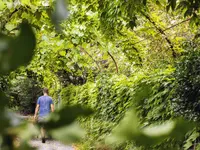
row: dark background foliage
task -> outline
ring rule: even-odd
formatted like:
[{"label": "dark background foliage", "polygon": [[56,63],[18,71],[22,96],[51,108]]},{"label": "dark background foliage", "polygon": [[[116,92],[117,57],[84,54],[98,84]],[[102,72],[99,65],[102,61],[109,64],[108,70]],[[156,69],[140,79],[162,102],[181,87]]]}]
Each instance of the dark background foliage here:
[{"label": "dark background foliage", "polygon": [[175,102],[174,110],[177,114],[185,117],[191,120],[199,121],[200,109],[200,89],[199,91],[200,83],[200,58],[199,47],[194,45],[196,45],[196,43],[189,43],[189,42],[185,44],[186,51],[184,57],[183,55],[181,59],[176,65],[176,72],[175,70],[174,75],[176,82],[176,88],[175,97],[173,100],[174,104]]}]

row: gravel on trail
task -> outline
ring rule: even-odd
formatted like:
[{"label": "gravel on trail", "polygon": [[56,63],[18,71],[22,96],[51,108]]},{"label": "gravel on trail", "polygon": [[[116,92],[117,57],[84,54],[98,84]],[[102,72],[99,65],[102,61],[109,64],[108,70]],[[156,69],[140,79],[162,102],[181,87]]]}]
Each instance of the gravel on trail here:
[{"label": "gravel on trail", "polygon": [[39,150],[76,150],[71,146],[67,146],[57,141],[53,140],[46,140],[46,142],[44,143],[40,142],[42,141],[38,139],[34,139],[30,141],[30,145],[38,149]]}]

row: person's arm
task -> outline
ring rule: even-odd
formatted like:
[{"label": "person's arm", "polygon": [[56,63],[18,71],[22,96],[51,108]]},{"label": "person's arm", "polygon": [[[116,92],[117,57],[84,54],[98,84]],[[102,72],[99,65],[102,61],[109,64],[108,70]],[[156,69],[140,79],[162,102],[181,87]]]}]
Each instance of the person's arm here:
[{"label": "person's arm", "polygon": [[51,104],[51,112],[54,112],[54,104]]},{"label": "person's arm", "polygon": [[39,104],[37,104],[35,110],[34,120],[36,120],[37,119],[37,115],[39,110]]}]

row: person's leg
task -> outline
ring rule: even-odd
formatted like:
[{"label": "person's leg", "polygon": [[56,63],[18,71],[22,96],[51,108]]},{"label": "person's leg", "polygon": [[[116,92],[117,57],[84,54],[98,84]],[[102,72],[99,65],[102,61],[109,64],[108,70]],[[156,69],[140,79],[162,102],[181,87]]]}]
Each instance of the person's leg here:
[{"label": "person's leg", "polygon": [[42,143],[45,143],[46,139],[45,140],[45,135],[46,133],[44,127],[41,127],[41,131]]},{"label": "person's leg", "polygon": [[42,144],[43,142],[44,144],[46,140],[45,139],[45,135],[46,133],[44,127],[44,119],[46,118],[42,117],[39,117],[38,120],[38,122],[41,127],[40,131],[41,133]]}]

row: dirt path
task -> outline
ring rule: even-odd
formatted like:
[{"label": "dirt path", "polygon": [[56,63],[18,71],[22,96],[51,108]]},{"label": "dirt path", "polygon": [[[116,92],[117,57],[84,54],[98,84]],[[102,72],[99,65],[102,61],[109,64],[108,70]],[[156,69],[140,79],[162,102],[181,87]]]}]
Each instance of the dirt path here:
[{"label": "dirt path", "polygon": [[47,140],[46,143],[42,143],[41,140],[37,139],[32,140],[30,141],[30,145],[37,148],[39,150],[76,150],[70,146],[67,146],[57,141],[53,140]]}]

